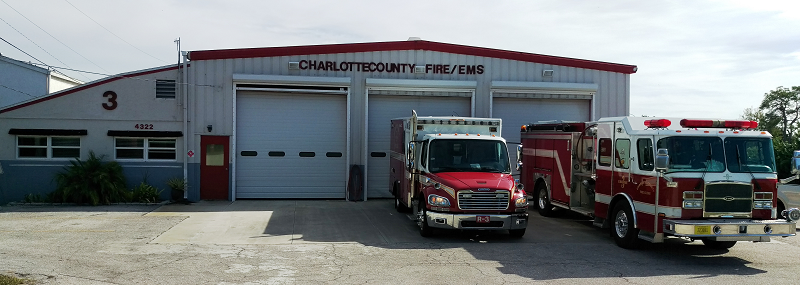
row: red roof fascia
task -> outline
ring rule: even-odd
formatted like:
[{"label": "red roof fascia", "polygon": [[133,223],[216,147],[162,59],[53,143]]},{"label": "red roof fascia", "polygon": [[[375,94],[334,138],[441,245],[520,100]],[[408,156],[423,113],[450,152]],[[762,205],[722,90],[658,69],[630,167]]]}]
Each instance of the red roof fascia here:
[{"label": "red roof fascia", "polygon": [[284,56],[319,54],[370,52],[404,50],[425,50],[477,56],[565,66],[615,72],[627,74],[635,73],[638,68],[634,65],[629,65],[587,60],[527,53],[443,43],[427,41],[398,41],[394,42],[385,42],[363,43],[320,45],[277,47],[195,51],[190,52],[190,60],[204,60]]},{"label": "red roof fascia", "polygon": [[149,74],[177,69],[182,68],[182,66],[174,66],[161,69],[151,70],[131,74],[115,76],[92,83],[79,86],[73,89],[68,90],[59,93],[55,93],[51,96],[44,96],[36,100],[31,101],[23,104],[17,105],[4,109],[0,109],[0,113],[4,113],[36,104],[46,101],[91,88],[112,82],[122,79],[145,75]]}]

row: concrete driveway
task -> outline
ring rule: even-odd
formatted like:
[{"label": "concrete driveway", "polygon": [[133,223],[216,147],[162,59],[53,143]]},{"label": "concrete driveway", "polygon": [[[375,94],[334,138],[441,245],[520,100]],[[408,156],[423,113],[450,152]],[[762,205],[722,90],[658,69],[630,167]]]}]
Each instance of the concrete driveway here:
[{"label": "concrete driveway", "polygon": [[800,237],[776,239],[768,243],[740,243],[729,251],[708,249],[698,241],[672,240],[636,251],[617,248],[606,232],[596,228],[584,217],[566,214],[553,218],[544,218],[532,212],[528,231],[522,239],[509,237],[506,232],[471,232],[437,231],[432,238],[421,238],[408,215],[395,212],[391,200],[372,200],[365,202],[310,200],[241,200],[236,202],[206,201],[189,205],[121,205],[90,207],[62,206],[14,206],[0,208],[0,273],[24,276],[45,284],[407,284],[612,284],[626,283],[649,284],[728,284],[740,282],[767,284],[794,284],[800,267],[795,258],[800,255]]},{"label": "concrete driveway", "polygon": [[364,203],[340,201],[308,200],[239,200],[234,202],[224,201],[203,201],[190,205],[173,204],[163,206],[144,216],[151,217],[186,217],[183,221],[157,237],[152,243],[230,244],[275,244],[326,243],[355,243],[368,244],[400,242],[419,239],[407,215],[387,210],[387,203],[373,202]]}]

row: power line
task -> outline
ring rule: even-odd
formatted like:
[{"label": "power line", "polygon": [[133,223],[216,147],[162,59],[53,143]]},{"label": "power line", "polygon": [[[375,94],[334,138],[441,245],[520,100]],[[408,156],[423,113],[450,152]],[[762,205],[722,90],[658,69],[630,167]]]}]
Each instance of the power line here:
[{"label": "power line", "polygon": [[13,91],[29,96],[33,98],[40,97],[38,96],[32,95],[28,93],[21,91],[15,89],[4,85],[0,84],[0,88],[1,87],[12,90]]},{"label": "power line", "polygon": [[164,63],[169,63],[165,61],[155,57],[147,53],[130,43],[126,41],[122,38],[112,32],[96,21],[78,8],[67,0],[63,0],[82,14],[94,22],[99,26],[107,31],[116,37],[132,47],[148,56]]},{"label": "power line", "polygon": [[61,41],[45,30],[28,18],[23,14],[12,7],[12,6],[5,2],[5,0],[0,0],[1,1],[12,9],[35,26],[63,45],[83,58],[88,61],[102,70],[107,71],[81,54],[76,51]]},{"label": "power line", "polygon": [[[37,44],[18,30],[12,26],[7,22],[4,19],[0,18],[0,19],[10,27],[16,31],[35,45],[41,49],[46,53],[57,60],[63,64],[69,66],[51,54],[46,50]],[[13,47],[19,50],[32,58],[44,64],[42,61],[23,51],[6,40],[4,38],[3,41],[4,41]],[[59,71],[54,70],[54,71],[67,77],[72,78],[64,74]]]},{"label": "power line", "polygon": [[[80,81],[67,75],[57,70],[51,66],[46,64],[40,60],[21,49],[4,39],[4,38],[0,37],[0,39],[18,50],[23,53],[27,55],[35,60],[40,62],[41,64],[42,65],[47,67],[49,72],[51,70],[68,78],[76,81]],[[38,64],[32,63],[30,63],[36,65]]]},{"label": "power line", "polygon": [[[58,67],[50,66],[51,68],[58,69],[62,69],[76,72],[85,73],[110,77],[116,78],[133,79],[143,81],[158,81],[155,79],[149,79],[132,76],[118,75],[114,75],[106,74],[95,72],[73,69],[62,67]],[[208,87],[220,87],[215,85],[194,84],[184,83],[176,83],[176,84],[189,86]],[[38,65],[40,64],[32,63],[31,64]]]}]

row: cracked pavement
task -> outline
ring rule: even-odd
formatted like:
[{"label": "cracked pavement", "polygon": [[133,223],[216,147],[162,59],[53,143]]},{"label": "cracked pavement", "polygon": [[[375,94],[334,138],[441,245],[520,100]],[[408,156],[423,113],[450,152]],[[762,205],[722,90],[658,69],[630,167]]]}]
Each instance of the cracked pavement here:
[{"label": "cracked pavement", "polygon": [[124,205],[91,207],[69,206],[12,206],[0,208],[0,273],[34,279],[40,284],[525,284],[536,283],[559,284],[673,284],[678,283],[727,284],[739,282],[776,284],[796,282],[800,266],[796,261],[800,253],[800,238],[775,239],[768,243],[739,243],[729,251],[707,249],[699,241],[671,240],[663,244],[647,245],[639,250],[626,250],[616,247],[606,232],[592,226],[589,220],[569,214],[544,219],[533,211],[527,234],[521,239],[510,238],[506,232],[458,232],[436,231],[433,238],[420,238],[413,222],[404,214],[395,212],[391,199],[357,202],[308,200],[298,201],[248,201],[231,202],[202,202],[191,205],[144,206]]}]

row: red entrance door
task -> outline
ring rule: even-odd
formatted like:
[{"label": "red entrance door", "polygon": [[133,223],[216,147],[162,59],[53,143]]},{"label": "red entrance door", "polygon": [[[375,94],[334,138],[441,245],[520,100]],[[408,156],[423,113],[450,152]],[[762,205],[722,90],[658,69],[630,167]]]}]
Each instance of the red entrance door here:
[{"label": "red entrance door", "polygon": [[204,200],[229,200],[229,137],[225,136],[201,136],[201,144],[200,189],[200,198]]}]

